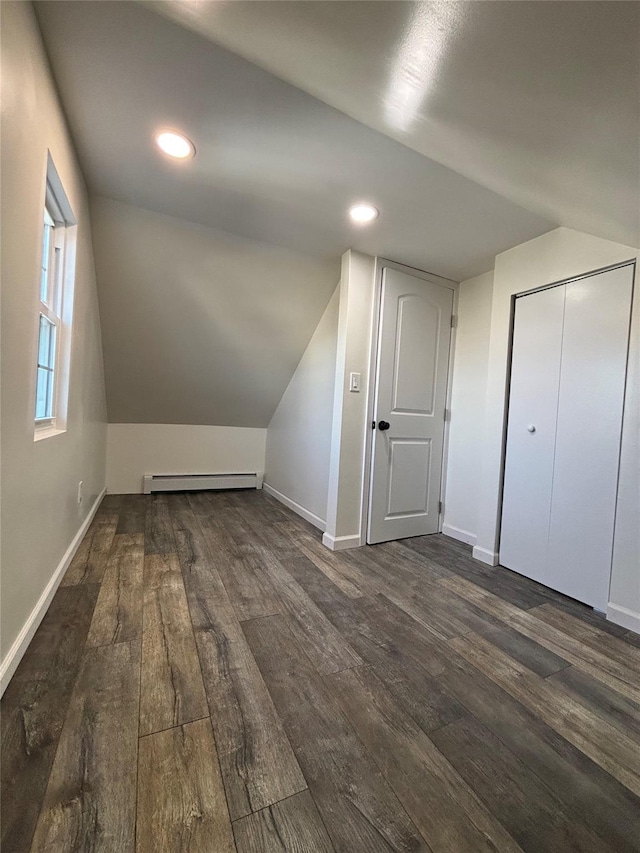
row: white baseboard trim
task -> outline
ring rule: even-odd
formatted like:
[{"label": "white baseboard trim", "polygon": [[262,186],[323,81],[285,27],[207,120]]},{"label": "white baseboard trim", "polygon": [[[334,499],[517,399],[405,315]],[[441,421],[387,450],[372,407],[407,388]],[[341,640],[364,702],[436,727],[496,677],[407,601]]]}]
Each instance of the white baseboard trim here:
[{"label": "white baseboard trim", "polygon": [[470,545],[475,546],[477,538],[475,534],[469,531],[444,523],[442,527],[442,533],[445,535]]},{"label": "white baseboard trim", "polygon": [[326,522],[318,516],[282,493],[267,483],[263,481],[262,488],[266,492],[320,530],[324,532],[326,528]]},{"label": "white baseboard trim", "polygon": [[361,543],[359,534],[350,535],[346,536],[334,537],[325,532],[322,538],[322,543],[328,548],[333,551],[344,550],[359,547]]},{"label": "white baseboard trim", "polygon": [[498,558],[498,553],[478,546],[473,546],[472,557],[491,566],[497,566],[499,561]]},{"label": "white baseboard trim", "polygon": [[640,613],[635,612],[621,606],[610,603],[607,605],[606,618],[616,624],[640,634]]},{"label": "white baseboard trim", "polygon": [[35,633],[45,615],[55,593],[99,506],[107,490],[103,489],[96,499],[85,519],[78,530],[42,593],[40,597],[0,666],[0,696],[3,694]]}]

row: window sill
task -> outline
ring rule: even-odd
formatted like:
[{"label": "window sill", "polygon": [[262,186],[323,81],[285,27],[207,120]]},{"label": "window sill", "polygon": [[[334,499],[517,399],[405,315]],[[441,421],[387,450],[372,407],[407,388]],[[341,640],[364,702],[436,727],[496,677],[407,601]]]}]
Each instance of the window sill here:
[{"label": "window sill", "polygon": [[48,427],[36,428],[34,432],[34,441],[36,442],[59,435],[66,433],[66,429],[60,429],[53,426],[46,426]]}]

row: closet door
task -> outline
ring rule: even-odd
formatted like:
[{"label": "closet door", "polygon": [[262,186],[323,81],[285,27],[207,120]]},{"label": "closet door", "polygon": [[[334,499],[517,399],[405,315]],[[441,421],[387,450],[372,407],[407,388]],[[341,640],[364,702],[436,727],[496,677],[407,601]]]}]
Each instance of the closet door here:
[{"label": "closet door", "polygon": [[500,549],[500,564],[542,583],[546,583],[547,552],[554,466],[554,453],[561,357],[565,292],[563,285],[517,298],[516,303],[505,471]]},{"label": "closet door", "polygon": [[626,266],[566,284],[564,326],[548,551],[547,585],[601,610],[607,606],[611,564],[631,303],[633,266]]}]

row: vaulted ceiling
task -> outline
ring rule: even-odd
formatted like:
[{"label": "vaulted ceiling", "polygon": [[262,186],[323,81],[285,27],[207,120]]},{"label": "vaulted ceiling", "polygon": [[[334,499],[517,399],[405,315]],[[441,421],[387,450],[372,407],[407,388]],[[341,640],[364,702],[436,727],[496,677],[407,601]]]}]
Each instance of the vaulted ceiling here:
[{"label": "vaulted ceiling", "polygon": [[[266,425],[336,283],[339,255],[349,247],[460,280],[490,268],[496,253],[563,224],[631,244],[638,243],[638,53],[634,49],[639,17],[637,3],[475,2],[255,2],[211,0],[128,2],[41,0],[34,6],[91,195],[124,203],[95,202],[93,228],[102,313],[110,420]],[[167,125],[181,130],[195,142],[196,158],[184,163],[170,162],[153,147],[154,131]],[[349,204],[364,198],[379,206],[381,217],[369,228],[355,228],[345,215]],[[245,325],[258,327],[265,317],[254,351],[248,349]],[[138,336],[131,317],[147,324]]]},{"label": "vaulted ceiling", "polygon": [[470,0],[423,2],[243,2],[148,0],[149,6],[234,51],[352,117],[553,222],[634,246],[640,243],[640,2],[597,2]]}]

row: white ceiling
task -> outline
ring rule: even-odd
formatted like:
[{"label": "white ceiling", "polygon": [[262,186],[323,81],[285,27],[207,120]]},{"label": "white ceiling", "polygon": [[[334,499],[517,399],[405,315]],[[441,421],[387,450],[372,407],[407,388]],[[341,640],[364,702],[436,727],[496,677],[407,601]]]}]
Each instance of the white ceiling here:
[{"label": "white ceiling", "polygon": [[[134,2],[37,2],[35,8],[90,189],[97,194],[322,258],[336,258],[348,247],[389,257],[458,280],[491,268],[496,253],[552,229],[558,220],[539,216],[376,131],[369,128],[201,36]],[[167,124],[182,129],[196,143],[196,159],[180,164],[169,162],[153,149],[153,131]],[[345,208],[363,197],[370,200],[382,210],[378,221],[365,229],[349,225]],[[284,31],[289,39],[305,40],[303,3],[286,3],[293,20],[303,22]],[[248,41],[258,43],[250,21],[265,20],[261,2],[246,6]],[[265,23],[265,37],[275,51],[278,46]],[[331,3],[338,17],[349,4]],[[348,53],[348,32],[338,40]],[[318,54],[308,68],[312,71],[320,62]],[[204,11],[209,5],[184,4]]]},{"label": "white ceiling", "polygon": [[358,120],[550,220],[634,246],[640,244],[640,3],[634,2],[410,2],[252,2],[212,0],[151,0],[152,7],[245,57]]}]

